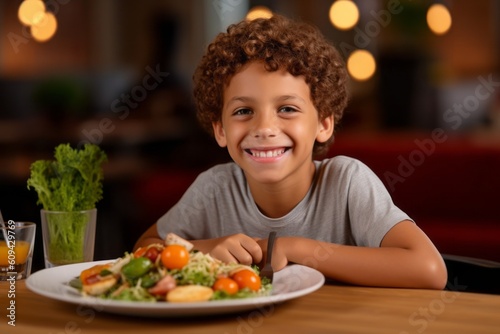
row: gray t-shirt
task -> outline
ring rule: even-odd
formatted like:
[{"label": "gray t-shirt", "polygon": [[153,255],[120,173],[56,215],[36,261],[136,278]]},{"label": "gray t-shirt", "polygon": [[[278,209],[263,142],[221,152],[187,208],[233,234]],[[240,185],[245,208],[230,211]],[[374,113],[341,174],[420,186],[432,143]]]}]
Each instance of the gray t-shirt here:
[{"label": "gray t-shirt", "polygon": [[337,244],[378,247],[386,233],[396,224],[404,220],[411,220],[408,216],[393,204],[389,194],[380,180],[366,165],[355,159],[343,156],[339,156],[315,162],[316,170],[313,182],[306,196],[286,215],[280,218],[270,218],[262,214],[255,203],[241,168],[234,163],[218,165],[200,174],[183,196],[180,201],[158,220],[157,225],[159,235],[164,238],[169,231],[190,240],[215,238],[238,233],[243,233],[252,237],[265,238],[271,230],[277,230],[279,236],[299,236]]}]

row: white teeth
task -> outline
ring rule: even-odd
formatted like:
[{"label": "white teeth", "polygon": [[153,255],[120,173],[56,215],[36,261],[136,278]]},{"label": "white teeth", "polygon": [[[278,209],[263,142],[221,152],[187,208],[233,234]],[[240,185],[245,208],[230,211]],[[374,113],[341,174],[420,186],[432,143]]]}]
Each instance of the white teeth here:
[{"label": "white teeth", "polygon": [[285,151],[285,149],[275,149],[277,150],[261,151],[254,151],[252,150],[251,152],[254,157],[267,158],[276,157],[283,154]]}]

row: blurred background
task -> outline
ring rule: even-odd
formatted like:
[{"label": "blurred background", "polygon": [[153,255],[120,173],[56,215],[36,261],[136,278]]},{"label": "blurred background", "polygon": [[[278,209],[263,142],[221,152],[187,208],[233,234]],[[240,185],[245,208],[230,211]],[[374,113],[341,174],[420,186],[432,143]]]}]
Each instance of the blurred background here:
[{"label": "blurred background", "polygon": [[[52,159],[54,147],[61,143],[71,143],[74,147],[89,141],[99,145],[108,153],[109,161],[105,166],[104,200],[99,202],[95,260],[113,258],[131,250],[136,239],[177,200],[199,172],[215,164],[229,160],[227,153],[197,126],[191,93],[193,72],[208,43],[229,25],[251,15],[271,15],[277,13],[312,23],[337,47],[345,59],[350,73],[350,104],[336,134],[336,141],[328,155],[347,154],[361,159],[372,168],[387,186],[396,203],[423,224],[429,235],[443,251],[496,259],[500,258],[500,215],[496,209],[500,179],[500,89],[499,64],[500,32],[500,0],[356,0],[352,1],[314,0],[45,0],[43,18],[29,13],[19,16],[20,7],[31,0],[0,0],[0,207],[5,219],[41,222],[36,193],[26,187],[30,164],[37,159]],[[43,267],[41,228],[38,224],[34,271]]]}]

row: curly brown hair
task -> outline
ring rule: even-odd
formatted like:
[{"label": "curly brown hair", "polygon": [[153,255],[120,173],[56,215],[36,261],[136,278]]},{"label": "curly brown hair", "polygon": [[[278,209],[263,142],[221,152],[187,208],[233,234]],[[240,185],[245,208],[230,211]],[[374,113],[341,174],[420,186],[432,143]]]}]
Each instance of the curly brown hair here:
[{"label": "curly brown hair", "polygon": [[[233,76],[247,63],[253,61],[264,61],[266,70],[273,71],[284,69],[294,76],[303,76],[310,89],[311,99],[318,112],[320,120],[333,115],[337,126],[348,102],[347,83],[348,78],[344,62],[340,54],[324,37],[316,27],[305,23],[294,21],[279,15],[275,15],[268,19],[258,19],[251,21],[244,21],[229,26],[226,33],[220,33],[209,46],[194,74],[194,96],[197,107],[197,117],[201,124],[209,133],[213,134],[212,122],[220,121],[223,103],[223,93]],[[326,143],[315,142],[313,154],[319,154],[324,153],[333,140],[333,135]]]}]

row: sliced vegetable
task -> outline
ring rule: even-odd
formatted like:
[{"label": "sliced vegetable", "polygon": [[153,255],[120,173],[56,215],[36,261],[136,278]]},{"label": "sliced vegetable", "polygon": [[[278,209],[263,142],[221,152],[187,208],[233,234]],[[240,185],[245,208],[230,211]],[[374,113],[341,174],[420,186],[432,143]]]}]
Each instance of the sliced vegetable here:
[{"label": "sliced vegetable", "polygon": [[147,249],[147,247],[139,247],[133,254],[135,258],[141,257],[146,253]]},{"label": "sliced vegetable", "polygon": [[125,256],[121,258],[120,258],[111,265],[109,269],[113,274],[119,274],[124,266],[130,262],[130,260],[134,257],[130,254],[125,254]]},{"label": "sliced vegetable", "polygon": [[123,267],[121,271],[126,278],[131,279],[135,279],[139,278],[144,275],[153,267],[153,263],[148,258],[142,257],[132,259],[132,260]]},{"label": "sliced vegetable", "polygon": [[152,262],[155,262],[161,251],[155,245],[151,245],[147,247],[139,247],[133,254],[135,259],[136,258],[141,257],[145,257],[149,258]]},{"label": "sliced vegetable", "polygon": [[170,291],[176,288],[176,282],[174,277],[170,275],[168,275],[164,277],[155,285],[147,291],[150,293],[156,295],[165,295]]},{"label": "sliced vegetable", "polygon": [[160,274],[158,272],[150,271],[145,275],[141,277],[141,287],[145,288],[149,288],[152,287],[158,283],[162,278]]}]

